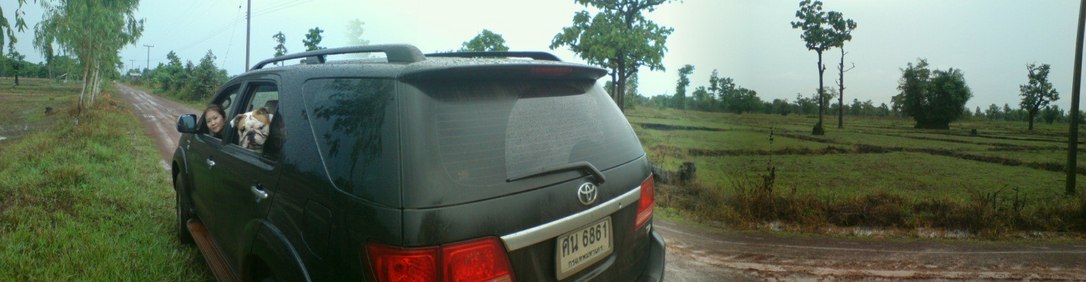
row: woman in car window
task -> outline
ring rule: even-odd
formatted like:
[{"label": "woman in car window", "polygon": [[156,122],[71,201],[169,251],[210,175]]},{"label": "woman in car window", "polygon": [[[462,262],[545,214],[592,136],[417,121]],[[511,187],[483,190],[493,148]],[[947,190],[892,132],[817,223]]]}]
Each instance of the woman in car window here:
[{"label": "woman in car window", "polygon": [[225,121],[225,115],[224,111],[222,107],[216,104],[213,104],[208,106],[204,113],[204,118],[210,133],[217,138],[222,138],[222,133]]}]

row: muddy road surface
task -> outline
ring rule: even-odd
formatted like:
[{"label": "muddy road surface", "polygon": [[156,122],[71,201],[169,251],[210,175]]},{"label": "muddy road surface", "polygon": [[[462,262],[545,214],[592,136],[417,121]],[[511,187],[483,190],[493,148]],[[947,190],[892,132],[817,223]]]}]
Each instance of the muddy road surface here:
[{"label": "muddy road surface", "polygon": [[[836,280],[1086,280],[1086,239],[1063,239],[1058,242],[1022,240],[1013,242],[982,242],[958,240],[883,240],[860,238],[834,238],[821,236],[783,235],[775,233],[748,231],[724,231],[657,219],[653,227],[663,235],[667,243],[666,281],[724,281],[799,280],[803,281]],[[175,127],[177,116],[188,113],[200,113],[198,110],[118,83],[122,98],[132,103],[138,117],[143,121],[146,132],[155,139],[166,169],[179,137]]]},{"label": "muddy road surface", "polygon": [[183,114],[200,114],[199,110],[192,109],[184,105],[143,91],[117,82],[116,86],[122,98],[132,104],[136,114],[142,121],[146,133],[154,139],[162,160],[160,163],[165,169],[169,169],[168,161],[172,159],[173,153],[176,148],[180,135],[176,128],[177,117]]},{"label": "muddy road surface", "polygon": [[751,231],[723,231],[657,220],[654,227],[667,239],[667,281],[789,280],[817,281],[827,279],[846,280],[1086,280],[1086,241],[1066,239],[1059,242],[1030,241],[992,242],[957,240],[885,240],[865,238],[834,238],[822,236],[785,235]]}]

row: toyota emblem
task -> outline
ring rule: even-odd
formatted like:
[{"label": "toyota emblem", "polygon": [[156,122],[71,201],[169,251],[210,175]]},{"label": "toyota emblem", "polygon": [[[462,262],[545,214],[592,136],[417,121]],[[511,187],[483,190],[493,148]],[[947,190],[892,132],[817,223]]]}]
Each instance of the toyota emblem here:
[{"label": "toyota emblem", "polygon": [[580,202],[584,205],[591,205],[596,202],[598,196],[598,192],[597,185],[590,182],[586,182],[581,185],[578,189],[577,195]]}]

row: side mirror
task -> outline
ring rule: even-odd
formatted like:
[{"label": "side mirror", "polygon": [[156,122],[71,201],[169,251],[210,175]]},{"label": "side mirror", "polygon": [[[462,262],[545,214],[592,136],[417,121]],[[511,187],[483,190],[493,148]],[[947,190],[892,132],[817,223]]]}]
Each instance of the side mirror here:
[{"label": "side mirror", "polygon": [[196,115],[192,114],[179,115],[176,126],[178,132],[183,133],[197,133],[197,125],[196,127],[197,120]]}]

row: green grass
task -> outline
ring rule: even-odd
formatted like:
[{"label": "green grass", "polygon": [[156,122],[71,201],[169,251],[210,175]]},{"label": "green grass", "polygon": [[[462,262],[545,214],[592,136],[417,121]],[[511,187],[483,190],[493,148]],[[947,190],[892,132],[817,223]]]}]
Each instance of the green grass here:
[{"label": "green grass", "polygon": [[[1067,124],[1036,124],[1035,131],[1028,131],[1024,122],[986,121],[976,120],[951,123],[951,130],[914,130],[912,119],[896,117],[846,117],[845,129],[836,129],[836,116],[826,116],[827,134],[813,137],[809,132],[817,119],[813,116],[712,113],[639,107],[626,113],[652,162],[669,171],[677,171],[683,162],[695,162],[697,178],[691,183],[662,183],[661,205],[671,217],[687,217],[702,221],[721,222],[731,226],[756,226],[765,221],[780,221],[808,226],[813,230],[822,225],[889,227],[941,227],[966,230],[989,235],[1018,231],[1086,231],[1086,200],[1080,191],[1086,190],[1086,178],[1078,181],[1079,196],[1064,196]],[[766,184],[770,158],[775,171],[771,186]],[[770,129],[775,134],[771,144],[769,137]],[[1086,160],[1079,160],[1079,167],[1086,165]]]},{"label": "green grass", "polygon": [[12,78],[0,78],[0,137],[4,137],[10,140],[21,136],[29,132],[36,131],[43,127],[55,122],[56,114],[46,114],[46,108],[52,108],[54,113],[59,113],[77,101],[79,90],[79,82],[71,82],[67,84],[59,83],[44,79],[20,79],[20,86],[15,86]]},{"label": "green grass", "polygon": [[[92,109],[85,112],[77,126],[66,112],[74,103],[70,84],[56,91],[43,81],[33,96],[48,96],[63,102],[61,112],[50,116],[53,122],[18,139],[0,142],[0,266],[0,281],[65,281],[72,280],[117,281],[207,280],[212,279],[197,249],[179,244],[174,233],[173,193],[167,171],[161,167],[152,141],[146,136],[134,115],[120,100],[104,95]],[[0,98],[23,94],[0,90]],[[11,109],[13,104],[0,104],[3,110]]]}]

